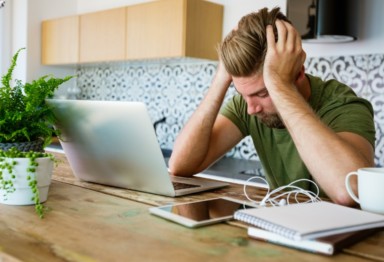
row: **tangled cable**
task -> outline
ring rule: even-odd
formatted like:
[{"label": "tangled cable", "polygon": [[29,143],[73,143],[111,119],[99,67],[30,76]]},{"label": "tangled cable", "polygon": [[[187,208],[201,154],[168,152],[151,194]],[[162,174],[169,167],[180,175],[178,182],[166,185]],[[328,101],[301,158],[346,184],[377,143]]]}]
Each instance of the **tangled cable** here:
[{"label": "tangled cable", "polygon": [[[299,195],[303,195],[309,198],[307,201],[301,202],[304,203],[313,202],[317,202],[321,201],[319,194],[319,188],[317,184],[313,181],[308,179],[299,179],[294,181],[287,185],[279,187],[271,191],[270,192],[270,187],[267,181],[263,178],[259,176],[255,176],[248,179],[244,185],[243,190],[246,197],[250,202],[254,203],[259,206],[267,206],[267,204],[274,206],[278,206],[289,205],[290,203],[291,196],[294,195],[294,199],[297,203],[301,203],[298,198]],[[250,198],[247,193],[246,190],[247,185],[251,180],[256,178],[265,181],[268,187],[268,191],[264,198],[259,202]],[[306,181],[314,184],[316,188],[317,194],[309,190],[305,190],[299,187],[294,185],[294,184],[302,181]],[[279,192],[284,190],[285,191],[279,194]]]}]

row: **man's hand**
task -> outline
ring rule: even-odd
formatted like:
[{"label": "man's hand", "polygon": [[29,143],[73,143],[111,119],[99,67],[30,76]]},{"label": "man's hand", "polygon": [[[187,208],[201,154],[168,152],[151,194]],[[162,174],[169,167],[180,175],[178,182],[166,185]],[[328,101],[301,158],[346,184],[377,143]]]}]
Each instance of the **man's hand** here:
[{"label": "man's hand", "polygon": [[356,134],[349,132],[342,132],[336,133],[321,121],[306,101],[312,92],[309,80],[305,78],[303,65],[306,55],[302,48],[300,36],[296,30],[289,23],[277,20],[276,24],[278,36],[276,43],[272,26],[267,26],[267,52],[263,69],[263,77],[265,85],[278,112],[293,140],[300,156],[314,179],[324,191],[334,202],[345,205],[351,205],[355,203],[347,193],[345,187],[345,177],[347,173],[362,167],[373,165],[374,149],[366,139]]},{"label": "man's hand", "polygon": [[302,48],[301,39],[300,35],[292,25],[284,21],[278,20],[276,21],[277,33],[277,42],[275,41],[275,37],[272,26],[268,25],[266,29],[267,37],[267,50],[263,70],[264,81],[267,89],[284,86],[289,86],[294,83],[298,76],[306,58],[306,54]]},{"label": "man's hand", "polygon": [[232,81],[232,77],[226,70],[224,65],[222,61],[220,59],[218,66],[215,78],[219,83],[223,83],[223,87],[227,89],[228,89]]}]

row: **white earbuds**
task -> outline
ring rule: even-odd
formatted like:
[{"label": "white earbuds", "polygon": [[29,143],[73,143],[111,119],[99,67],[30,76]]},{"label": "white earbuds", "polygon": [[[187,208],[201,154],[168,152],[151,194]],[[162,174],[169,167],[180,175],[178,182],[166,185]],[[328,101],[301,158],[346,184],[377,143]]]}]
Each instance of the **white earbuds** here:
[{"label": "white earbuds", "polygon": [[[282,186],[270,192],[269,185],[267,181],[263,178],[259,176],[255,176],[248,179],[244,185],[243,191],[248,200],[258,205],[263,207],[269,204],[272,206],[282,206],[289,205],[290,199],[293,193],[295,201],[299,204],[298,195],[302,194],[309,198],[309,200],[304,202],[317,202],[322,200],[319,197],[319,189],[317,185],[314,181],[307,179],[300,179],[293,182],[285,186]],[[246,191],[246,187],[248,182],[249,182],[255,178],[264,180],[268,186],[268,191],[264,198],[258,203],[257,201],[251,199],[248,195]],[[317,190],[316,195],[314,192],[300,188],[301,187],[294,186],[294,184],[302,181],[306,181],[314,184]],[[272,196],[276,194],[281,191],[285,191],[275,196]],[[292,189],[289,191],[285,190],[287,189]]]}]

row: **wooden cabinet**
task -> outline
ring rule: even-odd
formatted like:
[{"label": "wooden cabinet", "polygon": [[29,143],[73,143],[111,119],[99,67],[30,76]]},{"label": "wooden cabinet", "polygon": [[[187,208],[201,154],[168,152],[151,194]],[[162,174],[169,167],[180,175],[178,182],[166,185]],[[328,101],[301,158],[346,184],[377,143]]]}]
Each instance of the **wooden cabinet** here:
[{"label": "wooden cabinet", "polygon": [[71,17],[66,17],[47,21],[43,21],[41,31],[42,29],[42,39],[41,58],[42,64],[75,64],[79,62],[79,16],[69,16]]},{"label": "wooden cabinet", "polygon": [[161,0],[127,7],[126,44],[126,53],[127,59],[142,59],[172,57],[189,57],[202,58],[216,60],[217,58],[216,46],[221,40],[222,34],[223,6],[209,2],[200,0]]},{"label": "wooden cabinet", "polygon": [[55,19],[42,22],[42,64],[58,64],[81,63],[125,60],[181,57],[188,57],[217,60],[216,46],[221,41],[222,35],[223,6],[202,0],[160,0],[151,2],[64,18]]},{"label": "wooden cabinet", "polygon": [[186,44],[186,51],[184,55],[190,57],[195,57],[204,58],[212,60],[218,60],[218,55],[216,50],[218,44],[222,41],[222,36],[223,18],[224,6],[209,2],[196,0],[185,0],[187,3],[186,26],[185,30]]},{"label": "wooden cabinet", "polygon": [[126,19],[126,7],[81,15],[80,16],[80,56],[79,63],[106,61],[123,60],[125,59],[125,47],[126,31],[125,27]]}]

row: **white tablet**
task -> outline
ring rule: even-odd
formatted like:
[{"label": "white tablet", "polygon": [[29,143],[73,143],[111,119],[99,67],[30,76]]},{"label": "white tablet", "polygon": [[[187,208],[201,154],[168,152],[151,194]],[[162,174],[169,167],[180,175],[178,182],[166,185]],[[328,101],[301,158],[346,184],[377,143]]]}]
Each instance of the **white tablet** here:
[{"label": "white tablet", "polygon": [[213,198],[215,199],[210,199],[184,203],[180,203],[157,207],[153,207],[149,208],[150,213],[191,228],[193,228],[213,224],[232,219],[234,212],[240,209],[254,208],[256,207],[243,201],[226,198]]}]

